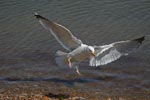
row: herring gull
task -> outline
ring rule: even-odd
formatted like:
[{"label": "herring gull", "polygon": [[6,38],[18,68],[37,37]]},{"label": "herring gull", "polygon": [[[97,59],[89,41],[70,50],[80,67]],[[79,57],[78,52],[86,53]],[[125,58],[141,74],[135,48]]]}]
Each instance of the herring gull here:
[{"label": "herring gull", "polygon": [[82,43],[82,41],[78,39],[72,34],[70,30],[63,26],[42,16],[36,13],[35,14],[35,15],[38,20],[43,27],[51,33],[60,44],[66,51],[66,52],[61,51],[57,51],[56,54],[56,59],[55,57],[56,62],[59,66],[63,66],[68,65],[71,69],[73,65],[76,69],[76,71],[79,75],[80,73],[78,69],[78,63],[84,60],[89,58],[89,65],[92,66],[98,66],[107,64],[112,62],[118,59],[122,56],[125,56],[139,48],[145,38],[144,36],[139,38],[130,40],[115,42],[107,45],[99,46],[90,46]]}]

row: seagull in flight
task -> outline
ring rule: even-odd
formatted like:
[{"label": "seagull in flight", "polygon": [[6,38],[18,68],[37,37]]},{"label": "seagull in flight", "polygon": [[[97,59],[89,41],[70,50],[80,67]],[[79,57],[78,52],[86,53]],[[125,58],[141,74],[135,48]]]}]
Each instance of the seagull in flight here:
[{"label": "seagull in flight", "polygon": [[54,37],[58,42],[66,51],[67,52],[65,52],[58,50],[56,53],[55,62],[60,66],[69,66],[70,68],[75,67],[78,74],[81,75],[78,68],[79,67],[78,64],[86,59],[89,59],[89,65],[97,67],[98,66],[105,65],[114,61],[118,59],[122,56],[125,56],[139,48],[142,43],[145,39],[145,36],[138,38],[130,40],[115,42],[107,45],[97,46],[92,46],[85,44],[79,39],[74,36],[69,29],[57,23],[42,16],[37,13],[34,14],[34,15],[38,20],[41,25],[54,36]]}]

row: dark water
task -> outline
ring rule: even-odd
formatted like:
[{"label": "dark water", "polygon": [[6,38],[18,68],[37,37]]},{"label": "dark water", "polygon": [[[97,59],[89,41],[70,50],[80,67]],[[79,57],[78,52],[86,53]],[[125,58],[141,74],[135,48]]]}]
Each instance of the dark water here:
[{"label": "dark water", "polygon": [[[44,93],[53,92],[59,92],[57,91],[66,92],[73,91],[78,95],[83,94],[87,94],[87,98],[117,96],[121,96],[137,98],[148,98],[150,94],[150,24],[150,0],[95,0],[91,1],[87,0],[63,0],[65,1],[57,0],[1,0],[0,3],[0,82],[0,93],[17,93],[17,91],[29,90],[33,92],[39,90],[44,91]],[[81,63],[81,72],[84,75],[79,77],[74,70],[66,69],[61,69],[55,64],[54,59],[54,54],[57,49],[63,50],[54,38],[40,26],[37,20],[33,17],[33,12],[37,12],[44,16],[61,24],[65,26],[71,30],[73,34],[83,41],[84,43],[92,45],[99,45],[108,44],[112,42],[136,38],[145,35],[146,39],[144,43],[139,50],[132,54],[126,57],[123,57],[117,61],[107,65],[96,68],[91,68],[85,63]]]}]

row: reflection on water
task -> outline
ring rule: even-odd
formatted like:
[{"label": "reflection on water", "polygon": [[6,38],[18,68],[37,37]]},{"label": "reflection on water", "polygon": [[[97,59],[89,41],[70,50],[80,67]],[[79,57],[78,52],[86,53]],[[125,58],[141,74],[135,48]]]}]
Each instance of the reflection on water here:
[{"label": "reflection on water", "polygon": [[[149,76],[150,70],[149,66],[150,64],[150,50],[150,40],[149,36],[150,28],[150,0],[98,0],[90,1],[86,0],[82,1],[70,0],[66,1],[54,0],[28,0],[30,1],[22,0],[21,1],[15,0],[11,1],[1,0],[0,3],[0,78],[0,87],[2,87],[0,91],[4,92],[6,90],[11,87],[12,88],[20,85],[23,89],[37,85],[38,86],[42,89],[46,89],[46,87],[49,87],[47,91],[49,91],[52,89],[59,90],[57,86],[61,85],[62,89],[67,88],[71,91],[77,91],[76,92],[82,91],[84,92],[88,90],[99,93],[95,94],[87,93],[89,97],[96,96],[99,94],[107,96],[110,91],[116,90],[120,93],[127,94],[131,93],[135,94],[135,97],[140,95],[137,94],[141,93],[142,97],[147,97],[150,89],[150,80]],[[63,50],[61,47],[53,37],[39,25],[38,21],[34,18],[33,13],[35,11],[46,17],[59,23],[65,26],[71,30],[73,34],[83,41],[85,43],[92,45],[101,45],[110,43],[116,41],[131,39],[139,37],[145,35],[146,39],[142,47],[136,52],[132,54],[127,57],[123,57],[119,60],[110,64],[96,68],[91,68],[85,63],[81,63],[81,71],[83,74],[83,76],[77,76],[74,70],[66,69],[60,69],[55,63],[54,58],[54,54],[56,50]],[[66,87],[66,83],[73,84],[69,87]],[[116,91],[109,94],[112,95],[117,95]],[[34,90],[39,89],[37,86]],[[70,87],[76,88],[75,90]],[[137,88],[139,92],[137,93]]]}]

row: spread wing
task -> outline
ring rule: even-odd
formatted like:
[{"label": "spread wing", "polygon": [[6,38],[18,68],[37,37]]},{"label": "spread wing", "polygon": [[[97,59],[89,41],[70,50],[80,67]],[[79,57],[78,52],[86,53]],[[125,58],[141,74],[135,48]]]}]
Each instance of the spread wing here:
[{"label": "spread wing", "polygon": [[96,52],[97,53],[95,58],[93,57],[91,57],[90,62],[90,66],[98,66],[107,64],[114,61],[118,59],[122,56],[127,55],[132,52],[136,50],[142,43],[145,37],[143,37],[136,39],[132,40],[122,41],[116,42],[108,45],[100,46],[96,46],[94,47]]},{"label": "spread wing", "polygon": [[68,51],[72,51],[74,49],[78,47],[82,44],[82,41],[78,39],[72,34],[70,30],[69,30],[65,27],[57,23],[47,19],[47,18],[42,17],[44,16],[38,15],[36,12],[35,14],[36,18],[37,18],[42,26],[51,33],[60,44],[62,47]]}]

